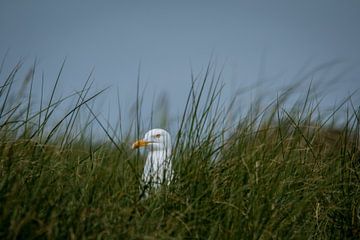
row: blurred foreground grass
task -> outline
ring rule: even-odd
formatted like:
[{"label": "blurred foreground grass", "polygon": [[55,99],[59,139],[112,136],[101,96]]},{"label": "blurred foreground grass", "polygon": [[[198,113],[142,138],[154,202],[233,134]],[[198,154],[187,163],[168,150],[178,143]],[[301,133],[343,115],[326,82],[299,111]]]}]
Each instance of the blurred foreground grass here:
[{"label": "blurred foreground grass", "polygon": [[[94,114],[89,103],[95,100],[98,93],[89,95],[90,84],[87,80],[82,90],[69,97],[55,99],[55,93],[59,78],[55,82],[48,99],[42,91],[40,105],[34,109],[33,100],[34,68],[29,72],[23,83],[22,91],[26,91],[25,97],[21,97],[14,84],[20,64],[8,76],[1,77],[0,100],[0,239],[80,239],[182,239],[186,238],[205,239],[352,239],[360,238],[360,201],[359,106],[353,104],[350,97],[339,105],[330,115],[322,114],[316,101],[307,93],[289,109],[283,106],[291,92],[280,95],[263,109],[254,107],[229,130],[226,126],[228,111],[219,102],[221,91],[218,80],[211,80],[209,67],[202,79],[193,82],[174,142],[173,160],[175,168],[175,179],[170,186],[165,186],[147,199],[139,200],[139,181],[144,162],[141,156],[129,148],[131,138],[129,134],[119,140]],[[91,124],[98,123],[109,138],[105,141],[92,140]],[[61,103],[69,98],[73,99],[73,106],[66,112],[58,110]],[[343,124],[336,124],[335,113],[343,110]],[[78,120],[84,112],[90,115],[84,120]]]}]

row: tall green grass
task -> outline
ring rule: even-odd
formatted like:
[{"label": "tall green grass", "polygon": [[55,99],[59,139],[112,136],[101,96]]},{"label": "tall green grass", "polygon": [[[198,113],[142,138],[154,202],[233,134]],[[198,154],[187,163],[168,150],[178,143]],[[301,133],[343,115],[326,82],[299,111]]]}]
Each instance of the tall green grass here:
[{"label": "tall green grass", "polygon": [[[338,105],[330,114],[321,112],[317,98],[313,98],[311,86],[291,108],[284,106],[297,88],[289,88],[265,105],[259,101],[255,101],[247,114],[228,124],[229,115],[236,109],[235,102],[225,104],[222,100],[222,88],[220,76],[210,64],[203,74],[192,76],[191,87],[173,140],[174,146],[173,159],[175,174],[174,181],[145,199],[139,199],[139,182],[145,158],[130,148],[132,130],[138,135],[145,130],[140,123],[141,97],[138,90],[136,108],[136,122],[127,132],[119,122],[121,137],[116,134],[117,130],[107,126],[96,114],[92,104],[101,92],[91,94],[91,75],[85,83],[82,89],[67,97],[55,98],[64,64],[61,68],[47,99],[42,86],[40,104],[33,104],[34,96],[33,81],[40,81],[44,86],[44,79],[34,79],[36,62],[22,84],[24,96],[14,87],[21,64],[17,65],[7,76],[2,75],[0,91],[0,239],[78,239],[182,239],[186,238],[209,239],[355,239],[360,237],[360,201],[359,106],[354,104],[350,97]],[[96,123],[105,134],[108,140],[93,140],[93,127]],[[73,104],[66,112],[61,108],[62,104],[70,98]]]}]

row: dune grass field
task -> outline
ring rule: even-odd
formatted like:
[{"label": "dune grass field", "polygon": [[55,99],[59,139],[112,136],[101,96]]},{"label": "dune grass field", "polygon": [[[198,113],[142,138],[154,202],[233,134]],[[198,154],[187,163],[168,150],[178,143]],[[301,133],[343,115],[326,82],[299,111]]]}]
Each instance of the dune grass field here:
[{"label": "dune grass field", "polygon": [[[248,111],[240,117],[232,118],[232,109],[236,109],[236,103],[223,104],[221,79],[210,66],[200,75],[192,78],[183,112],[178,118],[176,132],[172,132],[174,178],[171,184],[163,186],[145,199],[139,199],[139,187],[146,153],[130,149],[132,142],[153,126],[143,126],[140,112],[141,96],[136,100],[135,118],[128,130],[120,123],[112,127],[99,116],[93,104],[104,91],[92,93],[90,77],[82,89],[70,95],[58,97],[58,84],[61,80],[61,70],[50,88],[34,89],[34,82],[41,86],[44,80],[35,78],[35,66],[22,79],[18,72],[23,66],[15,65],[10,72],[1,72],[0,87],[0,239],[360,239],[360,233],[360,112],[358,103],[353,102],[351,95],[329,111],[321,109],[320,98],[313,96],[312,85],[301,91],[295,86],[278,93],[269,102],[254,101]],[[300,96],[289,107],[289,100],[300,91]],[[66,101],[72,103],[65,108],[61,105]],[[104,138],[96,138],[100,131]]]}]

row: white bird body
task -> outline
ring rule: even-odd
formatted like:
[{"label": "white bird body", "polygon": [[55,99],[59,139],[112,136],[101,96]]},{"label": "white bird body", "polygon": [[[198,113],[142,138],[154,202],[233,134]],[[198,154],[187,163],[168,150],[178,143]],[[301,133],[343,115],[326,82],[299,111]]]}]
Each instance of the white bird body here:
[{"label": "white bird body", "polygon": [[171,139],[170,135],[166,130],[160,129],[152,129],[146,133],[144,138],[135,142],[132,146],[132,148],[137,148],[144,147],[148,150],[148,154],[146,160],[142,177],[142,185],[146,188],[155,189],[160,187],[164,183],[169,184],[172,178],[173,174],[172,166],[170,156],[171,158]]}]

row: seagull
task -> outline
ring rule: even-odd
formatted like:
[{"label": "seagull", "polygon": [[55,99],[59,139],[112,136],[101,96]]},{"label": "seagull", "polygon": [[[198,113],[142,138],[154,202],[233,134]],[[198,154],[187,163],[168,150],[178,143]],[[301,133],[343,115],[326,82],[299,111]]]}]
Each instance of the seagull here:
[{"label": "seagull", "polygon": [[147,195],[148,190],[152,189],[156,189],[160,187],[163,183],[169,184],[172,178],[173,174],[172,166],[170,157],[172,149],[171,148],[171,138],[169,133],[165,130],[156,128],[149,131],[145,134],[144,138],[137,141],[133,143],[132,148],[137,149],[143,147],[148,151],[148,154],[146,160],[142,177],[142,183],[143,187],[142,194]]}]

